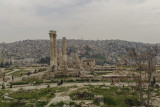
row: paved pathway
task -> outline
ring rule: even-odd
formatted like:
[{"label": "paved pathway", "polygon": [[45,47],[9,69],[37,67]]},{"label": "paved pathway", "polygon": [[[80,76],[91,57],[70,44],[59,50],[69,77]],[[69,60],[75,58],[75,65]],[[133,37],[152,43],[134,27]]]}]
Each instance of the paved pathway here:
[{"label": "paved pathway", "polygon": [[[5,74],[6,76],[4,77],[9,78],[11,79],[6,82],[3,83],[7,84],[12,81],[12,76],[9,74],[11,74],[20,70],[21,69],[14,69],[14,70]],[[5,71],[4,68],[0,70],[4,71],[3,72]],[[0,81],[0,83],[1,85],[3,81]]]},{"label": "paved pathway", "polygon": [[9,75],[20,70],[21,69],[13,69],[15,70],[7,73],[5,74],[8,75]]},{"label": "paved pathway", "polygon": [[[50,87],[63,87],[76,86],[84,87],[86,85],[103,85],[110,86],[110,83],[97,82],[95,83],[64,83],[63,85],[59,86],[56,85],[58,84],[54,83],[50,84]],[[28,83],[27,85],[13,86],[15,87],[10,90],[14,91],[18,91],[20,89],[29,90],[38,89],[47,88],[48,85],[46,84],[44,84],[36,86],[28,86]],[[120,86],[118,83],[113,86]],[[128,85],[124,83],[125,87],[126,86]]]}]

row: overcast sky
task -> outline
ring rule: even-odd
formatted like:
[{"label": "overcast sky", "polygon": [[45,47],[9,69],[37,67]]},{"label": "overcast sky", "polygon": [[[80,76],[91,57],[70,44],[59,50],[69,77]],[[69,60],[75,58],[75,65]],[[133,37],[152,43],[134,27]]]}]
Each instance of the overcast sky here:
[{"label": "overcast sky", "polygon": [[117,39],[132,41],[151,43],[160,43],[160,0],[0,0],[0,42],[10,42],[29,39],[50,39],[48,34],[49,30],[56,30],[59,38],[65,36],[70,39],[91,39],[95,40]]}]

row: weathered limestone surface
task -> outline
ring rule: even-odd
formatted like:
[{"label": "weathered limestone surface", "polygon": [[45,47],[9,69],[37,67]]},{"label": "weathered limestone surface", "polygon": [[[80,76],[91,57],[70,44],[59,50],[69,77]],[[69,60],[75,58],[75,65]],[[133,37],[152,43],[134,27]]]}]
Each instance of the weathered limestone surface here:
[{"label": "weathered limestone surface", "polygon": [[75,58],[76,64],[76,68],[80,68],[80,60],[77,54],[76,56],[76,60]]},{"label": "weathered limestone surface", "polygon": [[80,73],[82,69],[81,68],[81,62],[78,56],[78,54],[75,59],[75,64],[74,66],[72,57],[68,59],[67,56],[66,43],[66,39],[64,36],[62,39],[62,49],[59,49],[57,53],[57,39],[56,41],[57,36],[56,31],[52,30],[49,32],[50,38],[50,67],[48,71],[54,71],[53,75],[51,74],[43,76],[45,77],[45,76],[50,78],[50,79],[55,76],[69,76],[76,77],[81,75],[81,73]]},{"label": "weathered limestone surface", "polygon": [[62,66],[62,53],[61,49],[59,49],[58,54],[58,65],[60,69]]},{"label": "weathered limestone surface", "polygon": [[72,57],[68,58],[68,65],[67,63],[68,67],[69,68],[73,68],[74,66],[72,58],[70,58]]},{"label": "weathered limestone surface", "polygon": [[66,69],[67,67],[67,58],[66,45],[66,38],[64,36],[62,39],[62,48],[63,60],[63,65]]},{"label": "weathered limestone surface", "polygon": [[56,39],[57,36],[56,31],[52,30],[49,32],[50,38],[50,64],[52,71],[54,67],[54,70],[58,69],[57,68],[57,52]]},{"label": "weathered limestone surface", "polygon": [[54,64],[54,46],[53,35],[57,32],[52,30],[49,32],[50,38],[50,66],[53,66]]},{"label": "weathered limestone surface", "polygon": [[57,39],[56,41],[57,34],[54,34],[53,36],[54,48],[54,65],[57,66]]},{"label": "weathered limestone surface", "polygon": [[94,103],[97,103],[104,102],[104,98],[103,95],[95,95],[94,98]]}]

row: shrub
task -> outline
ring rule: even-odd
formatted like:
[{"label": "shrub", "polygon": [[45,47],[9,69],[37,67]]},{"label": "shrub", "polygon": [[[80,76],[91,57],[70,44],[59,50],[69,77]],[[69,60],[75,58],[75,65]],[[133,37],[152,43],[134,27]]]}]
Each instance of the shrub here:
[{"label": "shrub", "polygon": [[19,81],[17,82],[13,82],[13,85],[19,85],[28,84],[28,82],[24,81]]},{"label": "shrub", "polygon": [[19,102],[0,102],[0,107],[26,107],[28,106],[25,106],[25,103]]},{"label": "shrub", "polygon": [[104,103],[110,105],[117,105],[116,101],[111,97],[104,97]]},{"label": "shrub", "polygon": [[60,102],[56,104],[51,104],[50,107],[64,107],[62,106],[66,103],[62,102]]},{"label": "shrub", "polygon": [[55,96],[54,92],[55,94],[55,90],[51,88],[47,88],[45,89],[30,91],[26,91],[22,90],[15,92],[14,92],[8,95],[11,97],[19,100],[26,99],[38,99],[42,97],[44,97],[51,98]]},{"label": "shrub", "polygon": [[139,105],[139,101],[137,99],[133,98],[126,98],[125,100],[126,101],[124,102],[130,106],[138,106]]},{"label": "shrub", "polygon": [[36,107],[45,107],[43,106],[47,105],[48,102],[44,101],[38,101],[37,103],[36,101],[36,105],[35,103]]}]

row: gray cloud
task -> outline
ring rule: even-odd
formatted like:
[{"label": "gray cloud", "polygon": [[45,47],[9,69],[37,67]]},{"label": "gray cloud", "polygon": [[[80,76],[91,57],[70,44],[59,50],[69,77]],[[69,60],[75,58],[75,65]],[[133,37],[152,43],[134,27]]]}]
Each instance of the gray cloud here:
[{"label": "gray cloud", "polygon": [[0,42],[4,41],[7,42],[26,39],[49,39],[48,32],[51,28],[57,30],[59,39],[63,36],[67,36],[67,38],[73,38],[78,39],[76,38],[93,39],[120,39],[124,40],[145,42],[154,43],[158,43],[160,38],[159,33],[160,35],[160,29],[159,31],[160,23],[160,1],[158,0],[13,0],[15,1],[7,0],[0,0],[0,14],[1,12],[0,21],[0,38],[1,38]]}]

